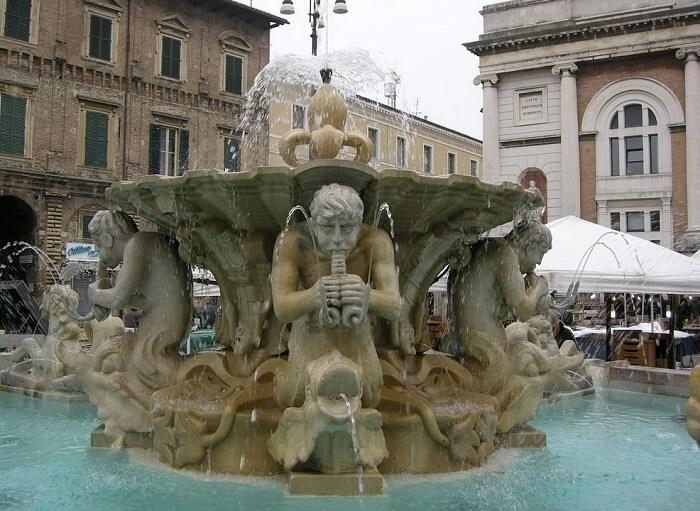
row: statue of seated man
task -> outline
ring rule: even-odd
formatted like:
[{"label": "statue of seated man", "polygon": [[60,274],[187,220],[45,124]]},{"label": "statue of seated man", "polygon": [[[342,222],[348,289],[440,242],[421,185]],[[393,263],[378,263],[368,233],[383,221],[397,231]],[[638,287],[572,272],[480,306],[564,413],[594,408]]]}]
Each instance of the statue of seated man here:
[{"label": "statue of seated man", "polygon": [[282,321],[292,323],[289,345],[288,368],[279,388],[278,400],[285,406],[299,406],[304,403],[307,364],[336,350],[360,366],[363,389],[362,404],[373,409],[378,403],[382,380],[381,369],[372,337],[372,331],[368,316],[375,315],[390,320],[398,318],[400,302],[399,287],[392,240],[385,231],[362,223],[364,206],[359,194],[351,187],[331,183],[316,191],[310,207],[311,218],[308,223],[297,224],[281,233],[275,245],[272,272],[272,297],[275,314]]},{"label": "statue of seated man", "polygon": [[551,247],[551,233],[547,227],[536,221],[529,221],[516,225],[512,232],[503,239],[491,238],[480,241],[473,246],[470,264],[456,272],[455,277],[450,279],[450,288],[455,290],[451,296],[454,314],[452,331],[458,336],[465,355],[465,365],[473,374],[479,391],[493,395],[503,389],[511,375],[511,365],[506,351],[507,345],[506,331],[503,322],[512,312],[519,321],[526,321],[533,316],[543,300],[547,299],[548,287],[545,279],[533,273],[535,266],[541,262],[543,256]]},{"label": "statue of seated man", "polygon": [[122,211],[103,211],[96,212],[88,227],[100,256],[100,265],[106,268],[114,268],[122,264],[113,287],[108,279],[100,279],[89,286],[88,295],[93,304],[96,317],[104,320],[104,311],[132,307],[143,310],[131,359],[131,363],[141,383],[152,390],[170,385],[174,380],[177,361],[177,349],[182,339],[188,335],[192,315],[191,306],[191,281],[188,268],[178,254],[177,245],[164,235],[153,232],[140,232],[132,219]]}]

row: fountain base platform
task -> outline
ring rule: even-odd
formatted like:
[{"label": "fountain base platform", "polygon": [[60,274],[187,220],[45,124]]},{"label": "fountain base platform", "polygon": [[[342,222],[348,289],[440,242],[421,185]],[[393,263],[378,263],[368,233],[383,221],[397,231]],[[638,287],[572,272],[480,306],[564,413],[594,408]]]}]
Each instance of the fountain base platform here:
[{"label": "fountain base platform", "polygon": [[380,473],[376,470],[367,470],[363,473],[325,474],[305,472],[290,472],[288,479],[288,491],[290,495],[338,496],[374,496],[383,494],[384,479]]},{"label": "fountain base platform", "polygon": [[30,388],[9,385],[2,383],[4,384],[0,384],[0,392],[4,392],[21,394],[29,397],[56,400],[70,403],[73,402],[78,402],[82,403],[88,401],[88,397],[85,393],[79,392],[72,392],[56,390],[49,390]]},{"label": "fountain base platform", "polygon": [[131,431],[126,433],[122,439],[110,434],[106,433],[104,424],[101,424],[93,430],[91,434],[91,439],[90,446],[94,448],[110,448],[118,446],[125,448],[129,448],[152,449],[153,442],[151,433],[140,433]]},{"label": "fountain base platform", "polygon": [[498,448],[541,448],[546,447],[546,433],[528,425],[524,425],[515,428],[507,433],[496,435],[496,444]]}]

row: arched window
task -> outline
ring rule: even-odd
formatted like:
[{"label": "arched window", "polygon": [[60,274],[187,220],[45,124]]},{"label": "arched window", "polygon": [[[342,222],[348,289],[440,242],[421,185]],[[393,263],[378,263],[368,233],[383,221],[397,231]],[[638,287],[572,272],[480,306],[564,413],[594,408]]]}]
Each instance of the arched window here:
[{"label": "arched window", "polygon": [[[518,182],[523,188],[527,189],[534,186],[543,194],[545,206],[547,205],[547,178],[543,171],[535,167],[529,167],[521,172]],[[547,223],[547,208],[545,207],[544,213],[542,219],[542,223]]]},{"label": "arched window", "polygon": [[609,172],[610,176],[653,174],[659,174],[659,130],[656,116],[652,108],[645,104],[635,102],[627,104],[620,104],[612,115],[609,125],[609,143],[610,151]]}]

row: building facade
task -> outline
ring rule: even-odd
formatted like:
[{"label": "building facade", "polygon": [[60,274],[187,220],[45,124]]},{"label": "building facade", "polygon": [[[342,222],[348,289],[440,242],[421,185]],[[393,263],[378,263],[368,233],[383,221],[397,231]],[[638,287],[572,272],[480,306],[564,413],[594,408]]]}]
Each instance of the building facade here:
[{"label": "building facade", "polygon": [[573,215],[688,253],[700,248],[700,6],[696,0],[621,0],[614,2],[594,2],[587,0],[513,0],[483,7],[484,32],[478,40],[464,45],[479,57],[480,73],[474,83],[483,87],[484,105],[484,178],[489,181],[514,180],[526,185],[533,181],[546,195],[548,220]]},{"label": "building facade", "polygon": [[[378,170],[389,168],[405,168],[433,175],[445,175],[456,174],[481,176],[481,141],[470,136],[432,122],[426,118],[410,114],[392,107],[360,96],[347,101],[348,117],[345,130],[367,135],[374,144],[374,156],[369,164]],[[294,128],[308,129],[306,107],[309,99],[278,100],[271,102],[269,118],[274,120],[270,125],[269,160],[271,165],[284,165],[278,151],[279,139],[288,131]],[[347,159],[354,159],[354,151],[345,148],[338,157]],[[301,160],[307,160],[309,155],[299,148],[296,156]]]},{"label": "building facade", "polygon": [[96,211],[106,207],[105,192],[112,182],[152,174],[172,176],[194,168],[231,168],[240,165],[239,136],[236,131],[246,91],[269,58],[269,31],[286,20],[229,0],[0,0],[0,250],[5,278],[24,278],[32,287],[47,278],[36,257],[23,253],[22,261],[12,256],[6,243],[21,240],[40,247],[58,268],[67,259],[90,259],[88,223]]}]

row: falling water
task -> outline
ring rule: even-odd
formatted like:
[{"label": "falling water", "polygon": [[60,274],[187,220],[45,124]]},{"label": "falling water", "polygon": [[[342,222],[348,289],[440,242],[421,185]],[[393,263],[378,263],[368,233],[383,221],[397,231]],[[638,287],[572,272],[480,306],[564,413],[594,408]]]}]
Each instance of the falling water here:
[{"label": "falling water", "polygon": [[[14,245],[15,249],[7,256],[9,262],[12,262],[12,258],[17,256],[27,250],[33,251],[39,258],[49,271],[50,275],[56,285],[60,279],[60,274],[51,258],[43,251],[37,247],[23,241],[16,241],[14,242],[9,242],[0,249],[3,251]],[[3,264],[0,269],[4,268]]]},{"label": "falling water", "polygon": [[360,451],[355,418],[350,402],[346,394],[340,392],[339,396],[344,402],[346,406],[351,424],[351,434],[357,469],[358,479],[358,490],[361,496],[364,493],[363,469],[360,455]]}]

